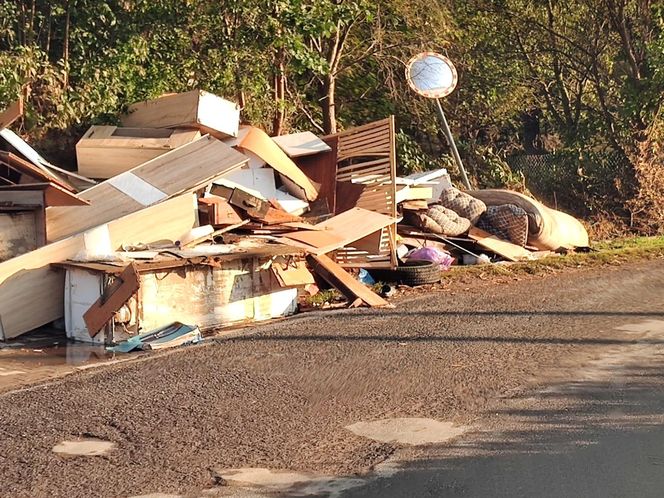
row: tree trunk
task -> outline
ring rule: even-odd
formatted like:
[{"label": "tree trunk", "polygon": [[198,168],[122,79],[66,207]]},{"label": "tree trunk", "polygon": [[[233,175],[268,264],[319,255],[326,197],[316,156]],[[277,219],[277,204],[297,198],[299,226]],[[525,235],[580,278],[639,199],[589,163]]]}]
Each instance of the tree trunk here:
[{"label": "tree trunk", "polygon": [[285,94],[286,86],[285,65],[284,61],[285,55],[284,50],[280,49],[277,55],[277,61],[274,76],[274,90],[275,112],[273,120],[273,136],[279,136],[284,132],[285,116]]},{"label": "tree trunk", "polygon": [[323,129],[326,134],[333,134],[337,133],[336,111],[335,102],[335,97],[336,81],[335,76],[330,74],[325,76],[321,88],[321,106],[323,121]]},{"label": "tree trunk", "polygon": [[69,1],[67,1],[66,6],[66,13],[65,26],[63,46],[63,52],[64,74],[63,86],[65,90],[69,87],[69,47],[70,25],[70,18],[71,10]]}]

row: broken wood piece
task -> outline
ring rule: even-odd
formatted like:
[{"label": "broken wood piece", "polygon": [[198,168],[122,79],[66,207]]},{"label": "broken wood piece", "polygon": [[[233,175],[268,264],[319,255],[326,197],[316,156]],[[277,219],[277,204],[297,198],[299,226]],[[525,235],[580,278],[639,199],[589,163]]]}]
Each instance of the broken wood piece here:
[{"label": "broken wood piece", "polygon": [[184,128],[194,128],[220,139],[238,136],[240,110],[238,105],[215,95],[201,90],[193,90],[185,93],[163,95],[158,98],[137,103],[129,106],[128,113],[121,118],[123,126],[128,127]]},{"label": "broken wood piece", "polygon": [[200,198],[198,200],[199,205],[203,206],[207,211],[209,223],[216,226],[221,225],[233,225],[242,222],[242,218],[235,209],[225,198],[214,195],[207,195],[206,197]]},{"label": "broken wood piece", "polygon": [[73,192],[75,189],[69,184],[42,168],[40,168],[10,152],[0,151],[0,166],[7,168],[4,178],[10,183],[16,184],[23,183],[52,183],[56,184],[63,189]]},{"label": "broken wood piece", "polygon": [[413,200],[411,201],[406,201],[401,204],[402,209],[412,211],[426,210],[429,207],[427,201],[423,200]]},{"label": "broken wood piece", "polygon": [[276,136],[271,139],[290,157],[293,158],[326,152],[331,150],[330,146],[311,132],[307,131],[305,132]]},{"label": "broken wood piece", "polygon": [[251,220],[243,220],[236,224],[225,227],[206,234],[197,238],[192,239],[184,243],[180,243],[181,247],[192,247],[207,241],[214,241],[215,238],[223,234],[241,227],[248,224]]},{"label": "broken wood piece", "polygon": [[76,154],[79,173],[94,178],[107,179],[129,170],[176,148],[200,138],[199,130],[185,129],[137,128],[121,128],[114,126],[91,126],[76,145]]},{"label": "broken wood piece", "polygon": [[17,101],[12,102],[0,115],[0,129],[6,128],[18,119],[23,116],[23,98],[19,97]]},{"label": "broken wood piece", "polygon": [[270,166],[282,176],[282,180],[290,193],[300,199],[308,201],[314,201],[318,195],[318,189],[313,183],[264,131],[258,128],[252,127],[240,144],[239,147],[253,153],[262,159]]},{"label": "broken wood piece", "polygon": [[338,139],[334,136],[322,137],[322,141],[331,149],[329,151],[307,156],[299,156],[293,160],[301,170],[314,182],[319,185],[317,202],[324,201],[327,205],[327,213],[336,213],[337,179],[337,143]]},{"label": "broken wood piece", "polygon": [[281,287],[299,287],[315,283],[314,277],[303,261],[298,261],[300,262],[282,264],[278,262],[273,263],[272,270]]},{"label": "broken wood piece", "polygon": [[478,245],[500,256],[509,261],[517,261],[527,259],[531,259],[531,252],[522,247],[501,239],[496,236],[489,233],[476,227],[472,227],[468,233],[469,237],[477,242]]},{"label": "broken wood piece", "polygon": [[[351,207],[348,200],[351,196],[342,192],[342,188],[348,192],[361,185],[363,189],[356,198],[353,205],[397,219],[396,192],[396,150],[394,116],[385,119],[347,130],[337,134],[337,181],[338,189],[336,195],[337,202],[336,213],[340,212],[345,208]],[[387,232],[387,237],[382,238],[379,254],[368,254],[355,250],[339,250],[335,258],[345,266],[359,268],[368,266],[393,268],[397,265],[396,248],[396,221]]]},{"label": "broken wood piece", "polygon": [[363,284],[355,279],[338,264],[326,255],[307,255],[307,261],[317,274],[318,274],[331,285],[341,292],[351,303],[359,298],[370,307],[387,307],[391,306],[390,304]]},{"label": "broken wood piece", "polygon": [[114,314],[137,292],[140,287],[140,281],[137,269],[135,263],[129,263],[111,285],[105,289],[99,299],[82,315],[88,330],[91,337],[95,337],[108,322],[112,319]]}]

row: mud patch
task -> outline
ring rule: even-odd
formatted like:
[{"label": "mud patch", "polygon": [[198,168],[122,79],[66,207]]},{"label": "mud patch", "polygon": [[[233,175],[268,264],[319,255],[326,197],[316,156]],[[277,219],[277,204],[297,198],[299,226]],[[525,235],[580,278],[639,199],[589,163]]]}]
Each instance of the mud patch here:
[{"label": "mud patch", "polygon": [[386,443],[397,443],[411,445],[422,445],[443,443],[464,433],[469,428],[456,425],[450,422],[441,422],[433,419],[423,418],[395,418],[364,422],[360,422],[347,426],[346,429],[360,436]]},{"label": "mud patch", "polygon": [[64,441],[53,447],[52,451],[56,453],[71,456],[100,456],[105,455],[115,447],[115,443],[94,438],[87,438],[85,439]]}]

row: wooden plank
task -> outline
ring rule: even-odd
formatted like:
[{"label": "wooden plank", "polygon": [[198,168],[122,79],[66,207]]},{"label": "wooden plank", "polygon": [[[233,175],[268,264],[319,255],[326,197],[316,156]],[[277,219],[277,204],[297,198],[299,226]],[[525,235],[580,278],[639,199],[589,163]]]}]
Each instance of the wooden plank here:
[{"label": "wooden plank", "polygon": [[496,236],[473,226],[468,233],[469,238],[476,241],[478,245],[500,256],[509,261],[517,261],[531,258],[531,252],[522,247],[501,239]]},{"label": "wooden plank", "polygon": [[[0,339],[10,339],[63,316],[64,276],[62,272],[51,269],[49,264],[73,258],[86,248],[84,234],[78,234],[0,263]],[[108,227],[113,247],[118,248],[124,243],[149,242],[165,239],[174,240],[197,224],[197,212],[194,195],[182,195],[109,222]]]},{"label": "wooden plank", "polygon": [[249,131],[240,144],[240,148],[250,151],[262,159],[275,170],[293,183],[295,187],[289,188],[289,192],[293,195],[303,200],[312,201],[316,199],[318,195],[318,189],[312,182],[263,130],[253,127]]},{"label": "wooden plank", "polygon": [[177,94],[168,94],[155,99],[133,104],[128,109],[129,113],[121,118],[122,124],[127,127],[192,128],[198,129],[203,133],[208,133],[220,139],[238,136],[240,108],[234,103],[204,91],[192,90],[193,91]]},{"label": "wooden plank", "polygon": [[[243,155],[212,137],[205,136],[137,167],[122,175],[133,175],[163,194],[162,199],[199,189],[225,173],[246,164],[247,160]],[[89,207],[51,207],[46,209],[48,241],[52,242],[143,208],[147,205],[144,199],[132,197],[132,192],[128,191],[122,192],[116,188],[119,177],[114,177],[90,188],[78,195],[91,203]]]},{"label": "wooden plank", "polygon": [[99,298],[83,315],[88,331],[91,337],[95,337],[108,322],[112,319],[114,314],[140,289],[140,279],[135,265],[130,262],[116,278],[114,282],[107,288]]},{"label": "wooden plank", "polygon": [[19,99],[8,106],[6,110],[0,113],[0,130],[9,126],[18,119],[23,116],[23,98],[19,96]]},{"label": "wooden plank", "polygon": [[282,135],[271,138],[290,158],[312,155],[331,150],[330,146],[311,132],[307,131],[306,132],[296,133],[286,135]]},{"label": "wooden plank", "polygon": [[392,305],[368,288],[363,284],[356,280],[338,264],[328,257],[324,255],[308,255],[307,260],[316,273],[337,289],[352,302],[359,298],[370,307],[388,307]]}]

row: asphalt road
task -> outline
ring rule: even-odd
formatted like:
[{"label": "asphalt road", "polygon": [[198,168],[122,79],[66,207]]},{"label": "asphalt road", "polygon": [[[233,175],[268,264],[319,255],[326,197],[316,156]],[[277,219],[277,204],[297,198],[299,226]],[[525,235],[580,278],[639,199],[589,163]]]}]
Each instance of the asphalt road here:
[{"label": "asphalt road", "polygon": [[[361,310],[303,315],[247,331],[243,337],[83,372],[0,396],[0,497],[127,497],[159,493],[193,496],[209,493],[246,495],[242,487],[224,486],[225,469],[255,467],[352,478],[355,486],[343,496],[594,496],[648,496],[663,486],[656,472],[664,462],[661,446],[664,330],[664,269],[659,261],[606,269],[581,271],[496,285],[489,282],[461,283],[444,292],[432,292],[400,302],[395,310]],[[350,424],[397,417],[424,417],[471,428],[463,436],[448,443],[418,447],[369,439],[346,429]],[[112,450],[103,456],[75,457],[53,452],[63,441],[94,437],[114,444]],[[390,477],[375,477],[374,468],[387,460],[406,469]],[[263,496],[266,490],[259,489],[250,496]]]},{"label": "asphalt road", "polygon": [[664,320],[649,322],[650,340],[619,348],[578,369],[574,380],[564,381],[505,401],[492,418],[491,426],[468,437],[463,437],[444,448],[424,450],[404,464],[400,472],[388,478],[373,479],[338,496],[345,498],[438,497],[496,497],[635,498],[664,496],[664,347],[650,343],[664,336]]}]

